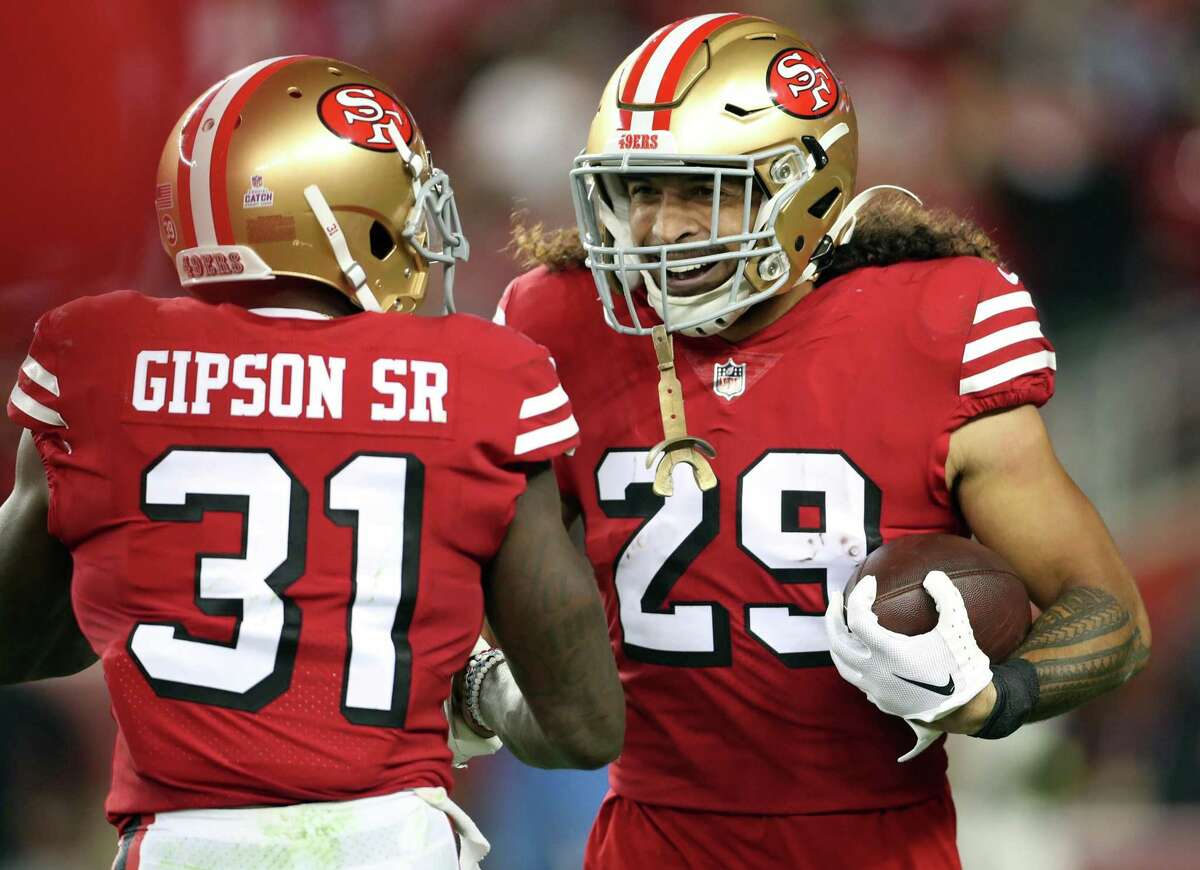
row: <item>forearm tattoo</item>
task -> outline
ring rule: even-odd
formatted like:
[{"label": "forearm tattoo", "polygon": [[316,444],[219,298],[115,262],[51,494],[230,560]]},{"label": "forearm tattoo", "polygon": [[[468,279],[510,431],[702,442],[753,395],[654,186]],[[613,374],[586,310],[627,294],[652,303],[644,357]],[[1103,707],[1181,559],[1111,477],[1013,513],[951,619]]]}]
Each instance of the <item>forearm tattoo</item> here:
[{"label": "forearm tattoo", "polygon": [[604,612],[586,561],[565,539],[550,544],[534,530],[529,530],[505,543],[505,557],[511,575],[501,589],[489,587],[489,615],[508,656],[508,668],[520,691],[498,679],[485,680],[479,700],[489,726],[497,731],[513,754],[526,763],[541,767],[580,766],[563,750],[602,745],[604,735],[612,733],[614,720],[624,721],[622,692],[610,646]]},{"label": "forearm tattoo", "polygon": [[1028,637],[1015,653],[1035,665],[1040,687],[1040,698],[1029,719],[1033,721],[1058,715],[1122,684],[1146,664],[1150,653],[1130,613],[1109,592],[1093,587],[1075,587],[1067,592],[1035,622]]}]

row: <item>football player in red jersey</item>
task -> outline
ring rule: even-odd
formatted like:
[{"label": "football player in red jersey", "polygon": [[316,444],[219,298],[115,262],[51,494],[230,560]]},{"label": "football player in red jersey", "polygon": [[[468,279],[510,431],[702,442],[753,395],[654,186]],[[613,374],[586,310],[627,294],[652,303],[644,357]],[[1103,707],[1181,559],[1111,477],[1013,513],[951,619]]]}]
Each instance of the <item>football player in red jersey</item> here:
[{"label": "football player in red jersey", "polygon": [[[899,194],[854,193],[857,128],[848,93],[816,48],[778,23],[729,13],[691,18],[661,28],[623,62],[610,81],[572,178],[579,234],[519,229],[517,243],[542,264],[507,288],[496,318],[548,346],[581,425],[582,447],[554,462],[569,518],[583,515],[587,551],[601,585],[627,701],[626,741],[588,846],[586,868],[956,868],[955,821],[939,737],[945,730],[1000,738],[1026,721],[1057,715],[1121,683],[1146,663],[1151,635],[1138,591],[1096,512],[1058,464],[1036,409],[1052,394],[1055,360],[1028,291],[999,262],[987,236],[953,215],[930,213]],[[989,670],[949,591],[927,581],[944,612],[937,631],[919,638],[891,635],[870,624],[870,582],[848,600],[853,636],[842,621],[841,590],[868,552],[897,536],[934,532],[972,533],[1014,563],[1043,613],[1014,659]],[[884,665],[909,658],[906,684]]]},{"label": "football player in red jersey", "polygon": [[[624,726],[623,700],[591,569],[566,536],[549,461],[577,444],[577,424],[545,350],[522,336],[470,316],[423,318],[384,315],[416,309],[435,261],[450,275],[467,250],[447,176],[433,167],[412,117],[386,86],[359,68],[330,59],[294,55],[253,64],[216,84],[184,113],[162,152],[155,203],[164,246],[197,299],[155,299],[127,291],[79,299],[42,316],[8,404],[8,415],[23,427],[16,488],[0,510],[0,680],[12,682],[69,674],[101,659],[118,731],[107,814],[122,832],[116,868],[447,868],[476,866],[487,842],[447,796],[451,761],[443,703],[477,640],[485,611],[505,649],[473,656],[462,680],[462,702],[473,721],[491,722],[520,758],[538,765],[596,767],[617,755]],[[495,717],[477,690],[487,674],[491,684],[520,686],[524,699]]]}]

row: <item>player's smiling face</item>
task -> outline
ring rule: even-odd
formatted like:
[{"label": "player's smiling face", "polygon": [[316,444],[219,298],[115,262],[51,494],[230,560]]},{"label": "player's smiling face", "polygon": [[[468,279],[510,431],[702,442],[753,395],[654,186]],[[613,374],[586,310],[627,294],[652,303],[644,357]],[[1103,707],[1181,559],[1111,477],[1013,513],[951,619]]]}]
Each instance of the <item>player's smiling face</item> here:
[{"label": "player's smiling face", "polygon": [[[637,246],[652,246],[702,241],[710,238],[714,187],[712,177],[663,174],[628,177],[625,182],[630,204],[629,224],[633,243]],[[732,258],[696,266],[668,267],[666,292],[674,296],[693,296],[718,287],[734,273],[738,260]],[[745,183],[742,178],[722,181],[717,231],[719,236],[732,236],[743,233]],[[730,243],[669,254],[667,260],[683,260],[737,249],[738,245]],[[756,189],[752,194],[751,221],[761,199]]]}]

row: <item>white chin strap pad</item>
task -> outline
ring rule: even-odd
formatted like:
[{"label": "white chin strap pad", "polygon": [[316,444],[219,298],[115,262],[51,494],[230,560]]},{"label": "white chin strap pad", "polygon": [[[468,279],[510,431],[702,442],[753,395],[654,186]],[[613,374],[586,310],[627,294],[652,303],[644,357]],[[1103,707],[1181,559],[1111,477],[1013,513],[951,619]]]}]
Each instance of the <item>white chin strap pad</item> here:
[{"label": "white chin strap pad", "polygon": [[317,185],[309,185],[303,191],[305,198],[321,225],[341,270],[353,287],[355,297],[364,310],[377,312],[382,310],[376,298],[366,286],[367,276],[362,266],[354,260],[349,250],[345,235]]},{"label": "white chin strap pad", "polygon": [[[664,305],[669,305],[672,310],[671,320],[676,321],[690,319],[704,315],[706,307],[718,312],[729,304],[730,290],[737,271],[716,288],[693,296],[676,297],[662,291],[657,285],[650,271],[643,271],[642,275],[645,283],[647,299],[660,318],[664,318]],[[745,308],[729,311],[717,317],[681,331],[686,335],[697,336],[712,335],[728,327],[745,312]],[[744,277],[738,290],[738,299],[743,298],[753,290]]]}]

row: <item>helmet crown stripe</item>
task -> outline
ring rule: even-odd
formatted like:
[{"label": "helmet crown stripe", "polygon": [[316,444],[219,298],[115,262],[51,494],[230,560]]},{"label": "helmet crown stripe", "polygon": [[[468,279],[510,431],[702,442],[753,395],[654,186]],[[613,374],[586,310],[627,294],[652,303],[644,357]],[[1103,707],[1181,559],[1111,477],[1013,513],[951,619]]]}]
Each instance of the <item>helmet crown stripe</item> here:
[{"label": "helmet crown stripe", "polygon": [[[621,95],[622,103],[645,105],[671,102],[683,70],[704,40],[723,25],[746,16],[739,13],[714,13],[680,20],[661,29],[649,39],[631,67]],[[625,108],[620,114],[625,129],[650,130],[651,113],[635,113]],[[653,113],[654,129],[665,129],[669,127],[670,109]]]},{"label": "helmet crown stripe", "polygon": [[[657,31],[643,44],[643,48],[630,69],[621,96],[621,101],[627,104],[635,102],[635,96],[638,86],[647,64],[662,40],[676,27],[681,23],[677,21],[661,28]],[[625,108],[621,113],[622,127],[629,128],[631,112]]]},{"label": "helmet crown stripe", "polygon": [[177,144],[179,161],[177,175],[179,198],[181,247],[188,248],[195,246],[196,239],[191,200],[191,170],[194,160],[194,145],[199,128],[208,107],[223,83],[219,82],[209,89],[198,102],[190,117],[182,127]]},{"label": "helmet crown stripe", "polygon": [[[703,16],[692,21],[703,20],[682,44],[671,59],[662,76],[654,101],[658,104],[672,102],[675,97],[675,92],[684,69],[705,40],[722,26],[745,16],[739,13],[726,13],[717,15]],[[655,112],[654,130],[666,130],[670,128],[671,109]]]},{"label": "helmet crown stripe", "polygon": [[278,70],[306,57],[301,54],[268,60],[243,83],[231,96],[218,122],[214,139],[210,172],[210,188],[214,231],[218,244],[230,244],[234,242],[227,191],[227,163],[230,141],[241,111],[255,91]]},{"label": "helmet crown stripe", "polygon": [[[297,57],[268,59],[251,65],[230,76],[216,91],[200,119],[193,146],[190,185],[190,203],[197,244],[203,246],[219,245],[217,228],[214,219],[214,211],[223,211],[223,222],[228,228],[229,218],[224,185],[225,174],[224,159],[228,149],[228,139],[234,123],[222,124],[230,105],[245,85],[253,79],[255,90],[262,80],[257,74],[277,65],[297,59]],[[225,131],[225,145],[220,152],[221,164],[214,175],[214,159],[219,134]],[[244,100],[230,116],[235,120]],[[213,183],[219,178],[222,184],[219,191]]]}]

